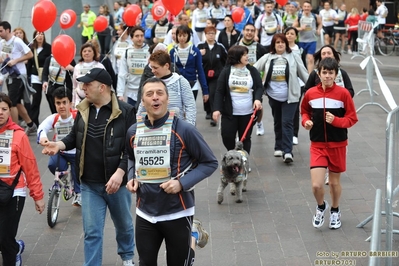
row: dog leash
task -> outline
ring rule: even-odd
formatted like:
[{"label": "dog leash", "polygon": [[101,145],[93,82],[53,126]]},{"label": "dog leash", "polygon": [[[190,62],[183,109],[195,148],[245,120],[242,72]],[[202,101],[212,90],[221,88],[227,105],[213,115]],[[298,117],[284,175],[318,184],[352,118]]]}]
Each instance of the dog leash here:
[{"label": "dog leash", "polygon": [[253,113],[254,114],[252,114],[249,122],[240,140],[240,142],[243,142],[244,141],[249,130],[252,125],[253,121],[254,121],[255,115],[257,111],[255,108]]}]

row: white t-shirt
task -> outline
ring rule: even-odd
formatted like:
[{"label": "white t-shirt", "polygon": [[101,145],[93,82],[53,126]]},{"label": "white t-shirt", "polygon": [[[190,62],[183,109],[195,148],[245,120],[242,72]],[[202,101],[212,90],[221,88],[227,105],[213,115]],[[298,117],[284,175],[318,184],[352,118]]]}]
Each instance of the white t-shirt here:
[{"label": "white t-shirt", "polygon": [[377,19],[379,24],[386,24],[386,17],[388,14],[388,10],[384,4],[381,4],[377,9],[375,14],[377,15]]},{"label": "white t-shirt", "polygon": [[255,22],[255,26],[258,31],[260,31],[260,41],[259,43],[264,46],[269,46],[273,37],[274,34],[280,32],[277,30],[278,26],[282,27],[283,24],[281,16],[275,13],[271,13],[271,15],[270,16],[265,13],[260,15],[259,15],[256,21]]},{"label": "white t-shirt", "polygon": [[232,100],[233,111],[233,115],[247,115],[252,113],[253,109],[252,110],[253,104],[253,80],[250,71],[246,67],[242,68],[237,68],[231,65],[231,70],[229,78],[229,84],[230,92]]},{"label": "white t-shirt", "polygon": [[331,9],[327,10],[324,9],[319,12],[319,16],[320,16],[322,20],[322,24],[324,27],[333,26],[334,26],[335,22],[335,20],[334,19],[338,17],[338,16],[335,10]]},{"label": "white t-shirt", "polygon": [[[5,60],[8,56],[11,60],[20,58],[31,51],[30,49],[20,38],[13,36],[10,40],[6,41],[4,39],[0,41],[0,48],[2,60]],[[27,73],[26,69],[25,64],[24,62],[20,62],[16,64],[17,69],[19,70],[20,74],[26,75]]]}]

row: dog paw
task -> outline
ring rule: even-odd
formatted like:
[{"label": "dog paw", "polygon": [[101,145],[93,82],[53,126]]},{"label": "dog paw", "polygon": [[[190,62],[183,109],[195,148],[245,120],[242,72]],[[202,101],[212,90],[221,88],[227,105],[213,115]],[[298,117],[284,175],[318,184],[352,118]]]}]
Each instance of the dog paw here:
[{"label": "dog paw", "polygon": [[242,203],[244,201],[242,199],[238,199],[234,202],[238,203]]},{"label": "dog paw", "polygon": [[219,193],[217,195],[217,200],[218,204],[221,204],[223,201],[223,194]]}]

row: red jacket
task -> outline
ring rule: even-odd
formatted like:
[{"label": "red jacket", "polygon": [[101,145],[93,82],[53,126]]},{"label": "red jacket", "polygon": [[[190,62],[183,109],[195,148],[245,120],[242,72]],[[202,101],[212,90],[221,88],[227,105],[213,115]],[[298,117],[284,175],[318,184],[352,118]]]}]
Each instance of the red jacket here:
[{"label": "red jacket", "polygon": [[[22,172],[20,176],[19,181],[16,188],[22,188],[26,186],[26,184],[29,189],[30,195],[35,201],[43,199],[44,195],[43,189],[40,177],[40,175],[35,156],[29,142],[29,140],[25,133],[23,129],[13,122],[11,118],[9,118],[8,122],[0,129],[0,133],[2,133],[6,130],[14,130],[13,137],[11,145],[12,152],[11,157],[11,163],[10,176],[15,176],[22,167]],[[10,185],[13,182],[14,178],[2,178],[0,179]]]},{"label": "red jacket", "polygon": [[349,25],[348,31],[357,31],[358,29],[358,24],[360,19],[360,15],[359,14],[355,14],[350,16],[345,20],[345,24]]},{"label": "red jacket", "polygon": [[[311,146],[319,148],[333,148],[345,146],[347,145],[347,129],[355,124],[358,120],[353,100],[348,90],[335,84],[331,87],[323,89],[320,82],[317,86],[313,87],[306,92],[303,98],[301,106],[302,124],[304,127],[305,122],[309,120],[313,121],[313,126],[310,131]],[[332,113],[335,117],[331,124],[325,122],[326,112]]]}]

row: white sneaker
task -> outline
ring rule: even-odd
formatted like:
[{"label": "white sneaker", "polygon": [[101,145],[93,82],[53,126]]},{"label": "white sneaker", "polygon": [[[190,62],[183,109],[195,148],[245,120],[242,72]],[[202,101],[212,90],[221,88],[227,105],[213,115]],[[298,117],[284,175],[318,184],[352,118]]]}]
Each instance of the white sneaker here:
[{"label": "white sneaker", "polygon": [[324,223],[324,215],[326,211],[329,207],[329,206],[327,201],[324,201],[325,205],[325,209],[324,210],[320,210],[317,206],[316,209],[316,214],[313,216],[312,223],[315,228],[320,228]]},{"label": "white sneaker", "polygon": [[209,233],[203,228],[201,223],[198,219],[194,219],[193,222],[192,228],[192,232],[196,232],[198,234],[198,238],[196,244],[198,247],[203,248],[208,243]]},{"label": "white sneaker", "polygon": [[284,157],[283,159],[284,163],[288,163],[286,164],[293,162],[293,157],[291,153],[286,153],[285,155],[284,153]]},{"label": "white sneaker", "polygon": [[351,52],[353,51],[349,49],[348,51],[348,55],[349,53],[350,55],[354,53]]},{"label": "white sneaker", "polygon": [[293,145],[298,145],[298,137],[295,137],[294,135],[293,140]]},{"label": "white sneaker", "polygon": [[134,262],[131,260],[127,260],[123,261],[123,266],[135,266]]},{"label": "white sneaker", "polygon": [[341,227],[341,225],[342,225],[340,220],[341,216],[341,215],[340,211],[336,212],[331,212],[330,215],[330,219],[329,228],[332,229],[337,229]]},{"label": "white sneaker", "polygon": [[74,198],[74,201],[73,199],[72,205],[77,207],[81,207],[81,193],[77,193]]},{"label": "white sneaker", "polygon": [[274,153],[274,157],[282,157],[283,155],[283,151],[279,150],[275,150]]},{"label": "white sneaker", "polygon": [[256,133],[258,136],[263,135],[264,135],[264,131],[263,122],[261,121],[262,122],[258,122],[256,123],[257,131]]}]

